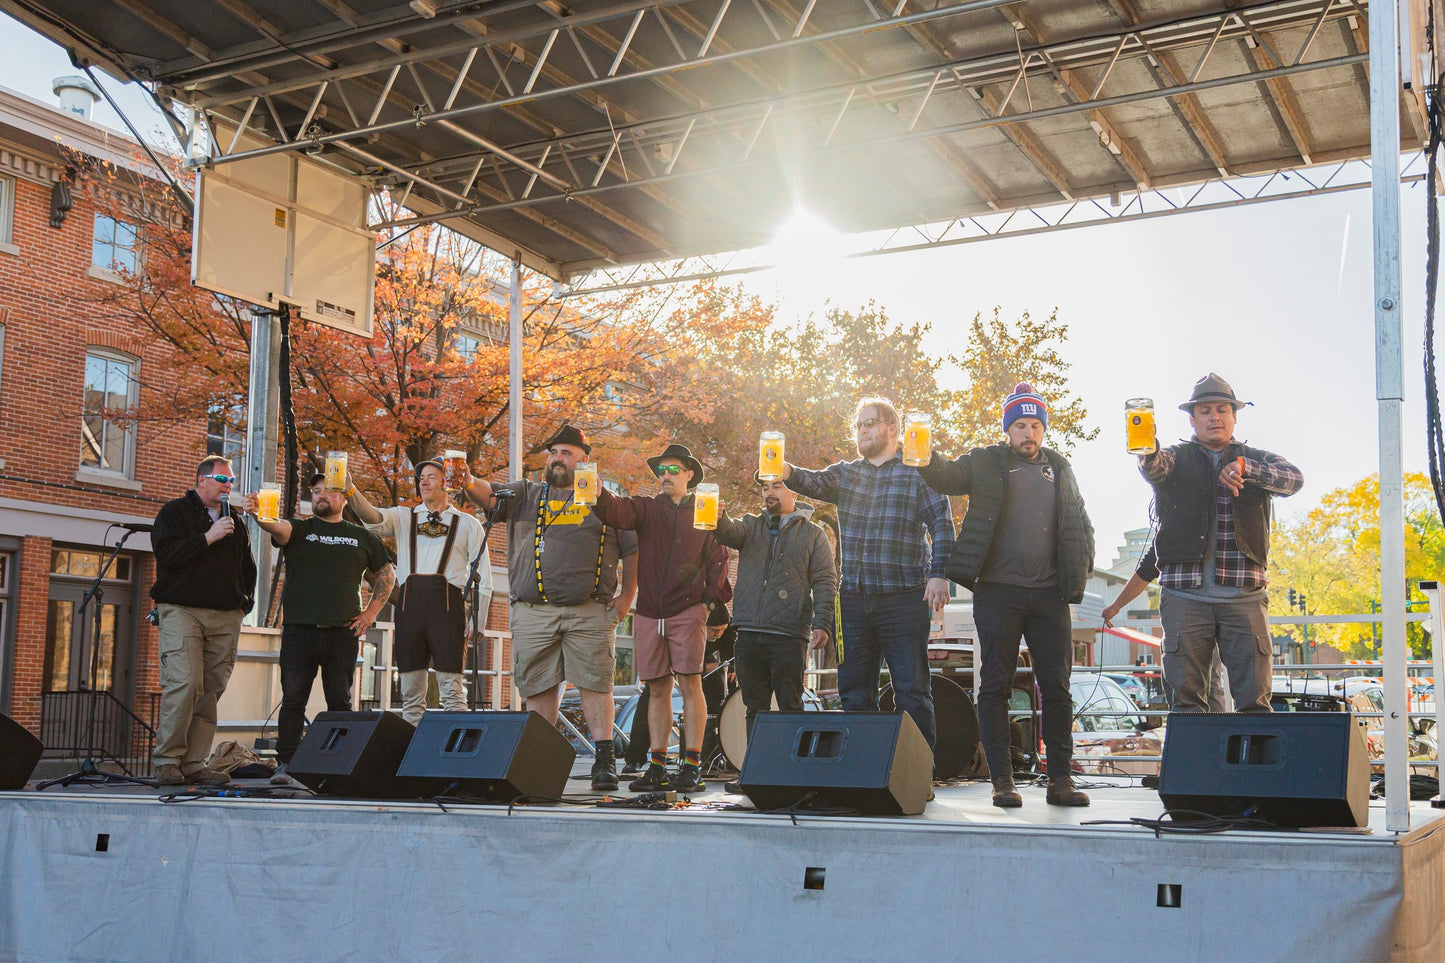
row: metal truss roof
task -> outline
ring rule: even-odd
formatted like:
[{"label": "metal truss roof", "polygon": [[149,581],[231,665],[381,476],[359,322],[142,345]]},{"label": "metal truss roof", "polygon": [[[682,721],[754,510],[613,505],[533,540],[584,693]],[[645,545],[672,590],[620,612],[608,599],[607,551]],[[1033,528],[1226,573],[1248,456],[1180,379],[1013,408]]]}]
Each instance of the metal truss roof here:
[{"label": "metal truss roof", "polygon": [[[844,233],[908,230],[940,242],[1024,218],[1044,230],[1127,201],[1139,209],[1165,189],[1359,160],[1369,155],[1366,5],[1358,0],[970,0],[651,0],[640,2],[309,0],[0,0],[2,9],[115,74],[142,79],[197,109],[213,130],[239,126],[272,142],[259,149],[231,151],[239,139],[219,137],[213,162],[302,149],[387,187],[414,213],[396,223],[439,221],[561,281],[602,270],[601,285],[616,284],[620,267],[686,275],[718,254],[766,245],[789,211],[805,207]],[[1404,96],[1403,149],[1422,147],[1424,131],[1414,99]],[[1069,211],[1055,224],[1041,210]]]}]

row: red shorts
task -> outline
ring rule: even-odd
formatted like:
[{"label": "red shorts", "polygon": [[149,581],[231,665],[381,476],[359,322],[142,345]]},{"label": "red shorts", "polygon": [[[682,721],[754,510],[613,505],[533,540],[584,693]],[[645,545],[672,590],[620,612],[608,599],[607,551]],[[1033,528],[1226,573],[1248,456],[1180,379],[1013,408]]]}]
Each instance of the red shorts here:
[{"label": "red shorts", "polygon": [[[662,679],[672,675],[692,675],[702,673],[706,639],[706,623],[708,612],[705,604],[700,602],[676,614],[660,620],[637,614],[634,619],[635,655],[638,677],[644,681]],[[659,633],[659,625],[663,626],[663,632]]]}]

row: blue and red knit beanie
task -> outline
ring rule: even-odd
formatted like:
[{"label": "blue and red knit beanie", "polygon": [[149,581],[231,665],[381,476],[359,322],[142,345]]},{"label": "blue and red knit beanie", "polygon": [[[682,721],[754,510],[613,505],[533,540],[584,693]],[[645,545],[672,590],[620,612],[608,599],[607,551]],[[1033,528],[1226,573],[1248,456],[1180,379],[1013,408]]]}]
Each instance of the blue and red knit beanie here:
[{"label": "blue and red knit beanie", "polygon": [[1005,432],[1014,421],[1026,417],[1037,418],[1047,430],[1048,414],[1047,404],[1042,396],[1027,382],[1019,382],[1004,401],[1002,412],[1002,425]]}]

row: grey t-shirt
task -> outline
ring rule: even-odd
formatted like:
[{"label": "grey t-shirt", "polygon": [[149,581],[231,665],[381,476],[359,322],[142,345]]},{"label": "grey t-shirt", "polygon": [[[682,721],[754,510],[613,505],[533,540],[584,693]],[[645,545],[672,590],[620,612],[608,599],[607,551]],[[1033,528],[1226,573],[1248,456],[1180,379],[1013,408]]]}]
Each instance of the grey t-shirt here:
[{"label": "grey t-shirt", "polygon": [[[1206,541],[1206,551],[1202,563],[1202,584],[1196,589],[1162,589],[1167,593],[1188,599],[1207,602],[1257,602],[1266,597],[1266,589],[1218,584],[1216,574],[1217,562],[1218,520],[1216,515],[1211,526],[1209,535]],[[1222,469],[1223,451],[1206,450],[1211,459],[1215,479]]]},{"label": "grey t-shirt", "polygon": [[1057,489],[1054,471],[1048,459],[1041,454],[1033,459],[1026,459],[1011,451],[1008,460],[1008,472],[1001,512],[989,550],[980,572],[979,580],[1033,588],[1049,587],[1057,584],[1057,549],[1055,535]]},{"label": "grey t-shirt", "polygon": [[[605,528],[590,507],[575,504],[572,491],[551,490],[545,483],[525,481],[511,484],[520,496],[502,502],[497,518],[507,522],[510,598],[535,603],[543,602],[537,575],[537,526],[539,504],[546,493],[547,504],[542,511],[541,577],[548,604],[575,605],[593,599],[610,600],[616,592],[618,560],[636,553],[638,541],[634,532]],[[599,548],[601,552],[599,579]]]}]

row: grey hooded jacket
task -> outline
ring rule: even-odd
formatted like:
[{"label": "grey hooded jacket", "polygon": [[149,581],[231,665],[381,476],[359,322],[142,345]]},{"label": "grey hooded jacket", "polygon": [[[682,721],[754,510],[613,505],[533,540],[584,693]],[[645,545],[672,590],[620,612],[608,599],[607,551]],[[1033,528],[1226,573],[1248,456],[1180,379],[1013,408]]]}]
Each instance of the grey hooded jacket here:
[{"label": "grey hooded jacket", "polygon": [[733,605],[732,624],[740,630],[768,633],[803,639],[809,638],[812,628],[825,629],[832,637],[837,586],[837,574],[832,551],[823,529],[809,520],[814,506],[798,503],[793,512],[782,518],[776,540],[769,534],[766,514],[749,514],[738,520],[720,514],[715,534],[717,542],[740,551]]}]

